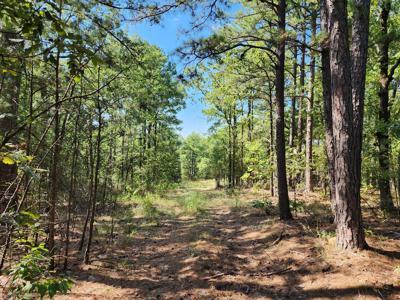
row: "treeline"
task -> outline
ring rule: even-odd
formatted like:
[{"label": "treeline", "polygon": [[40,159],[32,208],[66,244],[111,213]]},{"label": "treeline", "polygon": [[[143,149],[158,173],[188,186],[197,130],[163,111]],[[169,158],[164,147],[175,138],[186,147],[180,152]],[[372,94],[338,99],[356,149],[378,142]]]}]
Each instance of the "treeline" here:
[{"label": "treeline", "polygon": [[42,254],[46,247],[50,254],[50,267],[68,268],[71,251],[72,228],[78,228],[81,233],[79,240],[80,259],[86,263],[90,261],[95,219],[106,211],[113,215],[117,197],[127,192],[140,193],[180,181],[179,138],[176,129],[178,123],[177,112],[184,107],[184,88],[179,82],[175,69],[161,50],[135,37],[129,37],[120,27],[121,14],[95,1],[1,1],[0,28],[0,54],[1,58],[0,81],[0,180],[1,246],[0,269],[17,262],[20,255],[28,253],[27,259],[33,260],[28,271],[47,260]]}]

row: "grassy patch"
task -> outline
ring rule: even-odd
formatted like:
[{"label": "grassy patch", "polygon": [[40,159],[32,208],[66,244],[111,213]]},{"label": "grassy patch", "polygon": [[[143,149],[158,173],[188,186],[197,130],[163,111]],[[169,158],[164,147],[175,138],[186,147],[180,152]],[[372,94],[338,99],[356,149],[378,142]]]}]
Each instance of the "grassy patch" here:
[{"label": "grassy patch", "polygon": [[154,203],[154,198],[157,197],[153,194],[147,194],[147,195],[141,198],[140,200],[140,204],[141,210],[145,219],[154,220],[158,219],[159,215],[160,215]]},{"label": "grassy patch", "polygon": [[206,210],[207,202],[207,197],[202,194],[199,192],[189,192],[188,194],[183,196],[176,199],[178,203],[183,210],[184,214],[191,215],[196,215],[200,214],[201,215],[205,214]]}]

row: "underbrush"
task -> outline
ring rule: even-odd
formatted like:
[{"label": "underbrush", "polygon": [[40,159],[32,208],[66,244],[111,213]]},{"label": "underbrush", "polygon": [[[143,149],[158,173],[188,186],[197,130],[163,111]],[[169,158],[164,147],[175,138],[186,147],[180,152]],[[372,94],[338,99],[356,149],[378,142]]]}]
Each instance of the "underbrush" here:
[{"label": "underbrush", "polygon": [[6,282],[2,284],[4,299],[41,299],[46,298],[53,299],[56,294],[65,294],[70,291],[73,281],[67,277],[58,277],[51,267],[52,263],[50,252],[46,247],[44,242],[46,235],[42,221],[42,216],[34,212],[27,211],[23,211],[18,213],[9,213],[0,217],[0,224],[7,224],[12,230],[13,237],[15,237],[10,247],[13,253],[11,265],[8,266],[1,272],[8,277]]},{"label": "underbrush", "polygon": [[271,200],[265,200],[255,199],[250,202],[250,207],[258,209],[262,211],[267,215],[272,213],[274,209],[274,207]]},{"label": "underbrush", "polygon": [[143,215],[146,219],[153,220],[157,220],[160,215],[160,213],[156,207],[154,203],[156,199],[154,198],[158,198],[158,196],[153,194],[148,194],[143,197],[141,197],[140,202],[140,207]]},{"label": "underbrush", "polygon": [[158,222],[163,216],[167,216],[171,217],[179,215],[187,215],[191,216],[198,215],[202,215],[206,212],[206,208],[209,204],[209,200],[207,196],[199,192],[193,191],[180,195],[169,195],[165,193],[164,195],[156,193],[148,193],[144,195],[136,195],[124,196],[123,199],[126,205],[130,205],[134,215],[139,218],[145,219],[146,223],[151,223]]},{"label": "underbrush", "polygon": [[186,195],[182,197],[177,198],[177,202],[180,206],[182,209],[184,214],[191,215],[195,215],[199,214],[202,215],[206,212],[207,198],[202,194],[198,192],[191,192]]}]

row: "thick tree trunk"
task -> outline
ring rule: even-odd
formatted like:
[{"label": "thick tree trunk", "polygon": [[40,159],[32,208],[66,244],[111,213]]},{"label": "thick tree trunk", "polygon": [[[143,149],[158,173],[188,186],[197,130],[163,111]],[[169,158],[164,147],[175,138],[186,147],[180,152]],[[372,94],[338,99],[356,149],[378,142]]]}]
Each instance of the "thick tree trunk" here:
[{"label": "thick tree trunk", "polygon": [[[313,154],[313,117],[314,95],[315,67],[315,56],[313,51],[310,51],[310,70],[309,93],[307,105],[306,138],[306,157],[305,180],[305,186],[306,192],[312,192],[313,190],[312,166]],[[316,34],[316,18],[317,16],[315,11],[312,12],[311,27],[312,38],[314,41]]]},{"label": "thick tree trunk", "polygon": [[352,92],[351,84],[351,64],[348,38],[347,15],[347,5],[346,1],[333,0],[328,0],[329,18],[330,61],[331,75],[332,111],[334,152],[335,156],[334,166],[335,168],[336,208],[335,215],[337,244],[339,248],[346,249],[352,249],[356,248],[361,249],[366,246],[362,224],[361,211],[360,203],[354,183],[355,178],[354,171],[354,160],[353,115]]},{"label": "thick tree trunk", "polygon": [[285,81],[284,70],[285,72],[285,40],[284,38],[285,34],[286,12],[286,0],[279,0],[277,8],[279,34],[280,38],[278,41],[277,49],[276,77],[275,87],[276,91],[276,145],[277,167],[278,191],[280,218],[284,220],[293,219],[290,211],[286,171],[285,142],[284,113],[285,99],[284,95]]},{"label": "thick tree trunk", "polygon": [[388,37],[388,23],[391,6],[391,0],[382,1],[380,18],[381,32],[381,37],[378,44],[379,48],[379,54],[380,74],[379,83],[380,85],[378,94],[380,101],[379,120],[380,122],[377,134],[378,146],[378,158],[380,169],[380,174],[378,182],[380,193],[380,207],[385,210],[392,210],[394,207],[390,186],[390,179],[389,130],[390,115],[389,100],[389,86],[392,79],[389,76],[389,52],[390,40]]}]

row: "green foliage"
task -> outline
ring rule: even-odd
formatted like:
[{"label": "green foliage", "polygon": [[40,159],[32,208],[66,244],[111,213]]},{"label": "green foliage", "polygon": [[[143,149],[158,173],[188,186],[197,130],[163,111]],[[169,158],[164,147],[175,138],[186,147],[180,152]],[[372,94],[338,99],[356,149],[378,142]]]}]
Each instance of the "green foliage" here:
[{"label": "green foliage", "polygon": [[155,220],[158,218],[159,214],[159,213],[154,203],[153,197],[157,197],[153,194],[148,194],[146,195],[140,199],[140,204],[144,217],[150,220]]},{"label": "green foliage", "polygon": [[8,269],[10,280],[7,288],[12,299],[41,299],[47,296],[52,299],[58,293],[66,294],[72,287],[72,282],[69,278],[57,277],[49,271],[50,261],[49,252],[44,243],[37,243],[36,239],[44,235],[40,221],[40,215],[36,213],[28,211],[23,211],[15,214],[3,215],[1,221],[14,229],[15,234],[18,238],[14,241],[17,245],[20,252],[24,254],[17,262]]},{"label": "green foliage", "polygon": [[198,192],[190,192],[189,194],[179,198],[178,201],[180,205],[184,210],[185,215],[186,214],[193,215],[201,215],[205,213],[206,212],[205,208],[207,203],[207,200],[202,193]]},{"label": "green foliage", "polygon": [[48,251],[45,247],[43,243],[42,243],[37,246],[31,246],[27,254],[15,265],[10,270],[9,275],[11,276],[9,289],[13,297],[17,299],[30,299],[38,297],[42,300],[46,295],[50,298],[52,298],[58,293],[66,294],[72,287],[72,280],[65,278],[58,278],[54,277],[48,272],[49,263],[49,259],[47,256]]},{"label": "green foliage", "polygon": [[206,147],[207,147],[205,138],[198,134],[191,134],[184,140],[182,144],[180,149],[181,157],[181,169],[182,175],[184,179],[193,180],[201,178],[207,178],[209,163],[207,156]]},{"label": "green foliage", "polygon": [[336,236],[334,235],[336,235],[334,231],[322,230],[317,230],[316,234],[318,238],[326,240],[332,238]]},{"label": "green foliage", "polygon": [[261,139],[257,139],[250,142],[246,144],[246,150],[245,154],[244,161],[247,166],[246,172],[242,175],[242,179],[247,182],[251,181],[258,182],[265,182],[269,179],[271,175],[274,170],[274,164],[273,157],[268,155],[267,150],[264,143]]},{"label": "green foliage", "polygon": [[305,212],[307,207],[306,202],[301,200],[297,200],[295,199],[293,200],[289,200],[289,203],[291,210],[297,213],[301,212]]},{"label": "green foliage", "polygon": [[272,213],[273,211],[273,206],[272,201],[268,200],[263,200],[255,199],[250,202],[250,206],[254,208],[259,209],[265,212],[267,215]]}]

